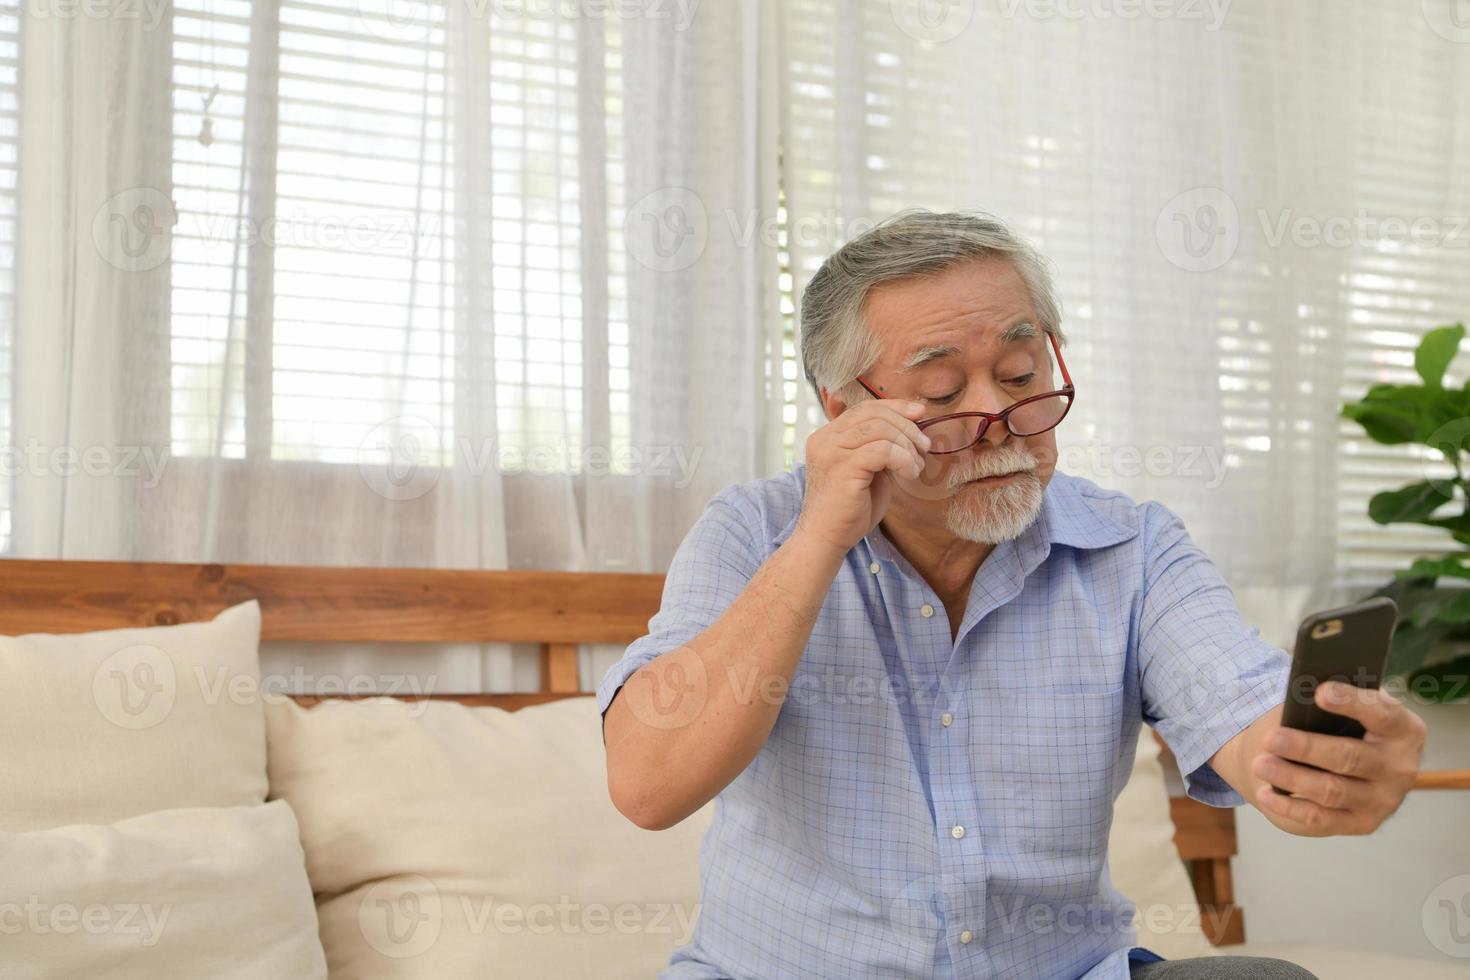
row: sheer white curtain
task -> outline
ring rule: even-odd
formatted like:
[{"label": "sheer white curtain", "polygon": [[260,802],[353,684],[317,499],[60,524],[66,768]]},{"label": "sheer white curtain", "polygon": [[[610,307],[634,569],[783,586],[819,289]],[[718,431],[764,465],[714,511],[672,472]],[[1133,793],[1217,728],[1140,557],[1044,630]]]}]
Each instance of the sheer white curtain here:
[{"label": "sheer white curtain", "polygon": [[[761,257],[719,237],[686,244],[675,206],[690,200],[703,214],[750,213],[773,191],[756,120],[757,19],[737,6],[712,6],[691,23],[668,13],[633,19],[574,5],[179,0],[159,20],[37,18],[26,23],[13,447],[36,447],[17,473],[9,553],[21,557],[640,571],[660,570],[712,492],[755,475],[765,452],[758,427],[734,422],[756,413],[764,382]],[[507,648],[425,651],[344,649],[330,662],[276,649],[273,666],[303,663],[327,676],[416,677],[440,690],[535,688],[535,657]],[[616,651],[584,651],[582,684],[592,685]]]},{"label": "sheer white curtain", "polygon": [[[798,0],[782,7],[782,150],[795,292],[837,243],[900,207],[979,208],[1006,218],[1054,260],[1079,401],[1059,434],[1063,469],[1179,511],[1197,541],[1220,563],[1250,617],[1274,642],[1287,643],[1304,607],[1344,598],[1431,542],[1422,535],[1376,536],[1363,515],[1368,495],[1415,479],[1415,459],[1358,441],[1336,408],[1374,382],[1411,380],[1411,348],[1425,328],[1463,319],[1470,308],[1470,126],[1470,32],[1456,29],[1449,4],[1299,3],[1167,4],[1117,16],[1112,4],[993,4]],[[796,443],[819,416],[803,384]]]},{"label": "sheer white curtain", "polygon": [[[21,98],[15,318],[5,324],[12,382],[5,546],[13,556],[658,571],[714,490],[782,468],[819,418],[795,366],[794,303],[819,261],[868,223],[905,206],[984,208],[1009,220],[1055,260],[1080,401],[1061,433],[1063,468],[1175,508],[1225,570],[1253,621],[1282,643],[1301,609],[1379,579],[1429,539],[1370,527],[1361,513],[1371,492],[1411,479],[1423,460],[1362,443],[1335,410],[1371,382],[1407,379],[1417,335],[1470,310],[1465,214],[1470,213],[1470,45],[1449,4],[1267,3],[1145,5],[1135,17],[1105,17],[1106,5],[861,3],[850,0],[653,5],[487,4],[466,0],[178,0],[131,17],[24,18],[20,84],[0,75],[0,99]],[[343,670],[426,664],[441,689],[533,687],[534,658],[488,648],[427,655],[344,651]],[[616,650],[584,656],[583,683],[594,681]]]}]

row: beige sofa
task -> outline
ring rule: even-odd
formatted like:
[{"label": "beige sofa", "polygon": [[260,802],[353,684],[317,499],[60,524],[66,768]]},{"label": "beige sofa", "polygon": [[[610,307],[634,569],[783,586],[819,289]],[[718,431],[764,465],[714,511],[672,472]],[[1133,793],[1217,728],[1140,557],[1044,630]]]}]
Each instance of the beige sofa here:
[{"label": "beige sofa", "polygon": [[[714,804],[665,833],[643,832],[620,817],[607,799],[599,720],[591,697],[576,696],[575,640],[619,642],[639,633],[658,594],[658,577],[0,562],[0,693],[0,868],[0,913],[15,908],[25,925],[0,946],[33,976],[394,977],[647,977],[655,974],[698,919],[698,847]],[[543,640],[544,694],[467,696],[462,703],[282,698],[260,688],[256,650],[260,637],[300,640]],[[1212,935],[1239,928],[1245,918],[1222,895],[1200,916],[1196,892],[1202,870],[1217,878],[1224,857],[1181,858],[1228,810],[1206,814],[1168,799],[1157,742],[1141,738],[1133,778],[1118,801],[1110,847],[1111,879],[1142,909],[1171,913],[1141,916],[1140,942],[1168,956],[1209,955]],[[1463,977],[1455,965],[1306,947],[1259,951],[1295,960],[1325,977]],[[75,630],[186,620],[198,623],[75,634]]]}]

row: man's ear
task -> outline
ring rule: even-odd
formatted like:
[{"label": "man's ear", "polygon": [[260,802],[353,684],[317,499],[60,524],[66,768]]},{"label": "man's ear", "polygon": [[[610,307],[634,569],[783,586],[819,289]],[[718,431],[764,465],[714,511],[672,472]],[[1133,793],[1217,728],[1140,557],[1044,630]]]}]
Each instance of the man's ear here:
[{"label": "man's ear", "polygon": [[831,393],[824,387],[819,388],[825,417],[830,421],[838,416],[848,407],[846,402],[839,396]]}]

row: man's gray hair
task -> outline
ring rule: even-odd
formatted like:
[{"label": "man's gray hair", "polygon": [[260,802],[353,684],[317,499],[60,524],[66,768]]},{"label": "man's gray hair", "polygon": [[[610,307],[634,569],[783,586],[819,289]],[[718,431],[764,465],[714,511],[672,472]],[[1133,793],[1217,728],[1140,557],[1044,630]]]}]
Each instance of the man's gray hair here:
[{"label": "man's gray hair", "polygon": [[854,380],[874,364],[883,351],[862,317],[862,307],[870,290],[884,283],[939,272],[966,261],[1000,255],[1009,260],[1027,285],[1044,331],[1062,341],[1060,305],[1045,258],[998,219],[982,212],[940,213],[919,209],[901,211],[843,245],[825,261],[802,292],[801,349],[805,374],[821,397],[821,389],[856,397],[861,390]]}]

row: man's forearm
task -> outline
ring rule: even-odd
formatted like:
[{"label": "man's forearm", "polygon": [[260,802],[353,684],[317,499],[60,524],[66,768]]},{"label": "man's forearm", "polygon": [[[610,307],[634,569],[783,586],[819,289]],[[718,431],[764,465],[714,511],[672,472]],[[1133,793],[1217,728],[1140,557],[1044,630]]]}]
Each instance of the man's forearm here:
[{"label": "man's forearm", "polygon": [[[1252,764],[1255,757],[1263,751],[1266,737],[1279,726],[1284,705],[1277,705],[1264,713],[1230,740],[1208,761],[1217,774],[1249,803],[1256,805],[1256,791],[1265,783],[1252,772]],[[1272,815],[1266,814],[1269,820]]]},{"label": "man's forearm", "polygon": [[633,673],[609,706],[605,720],[609,789],[616,807],[637,824],[652,830],[673,826],[714,797],[754,760],[772,730],[790,682],[843,556],[825,543],[808,537],[799,527],[753,576],[738,598],[715,623],[688,644],[660,656]]}]

